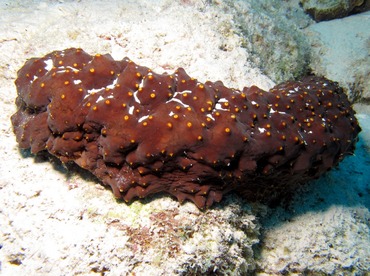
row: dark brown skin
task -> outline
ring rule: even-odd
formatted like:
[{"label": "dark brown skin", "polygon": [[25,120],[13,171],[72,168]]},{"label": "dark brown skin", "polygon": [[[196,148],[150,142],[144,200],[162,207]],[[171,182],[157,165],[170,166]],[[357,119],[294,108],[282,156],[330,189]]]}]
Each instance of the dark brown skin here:
[{"label": "dark brown skin", "polygon": [[91,56],[80,49],[69,49],[51,53],[42,58],[31,59],[19,70],[16,84],[18,95],[16,102],[18,110],[11,118],[19,147],[35,153],[46,150],[64,162],[72,161],[95,175],[105,184],[111,186],[115,196],[128,202],[135,198],[143,198],[151,194],[165,192],[175,196],[179,201],[190,200],[200,208],[208,207],[221,200],[224,194],[233,190],[250,200],[271,201],[302,183],[318,177],[338,164],[344,156],[353,153],[354,148],[360,128],[347,98],[340,87],[325,78],[310,76],[299,81],[283,83],[266,92],[254,86],[245,88],[241,91],[227,88],[220,81],[201,83],[189,77],[181,67],[172,74],[156,74],[149,69],[138,65],[126,58],[121,61],[114,61],[110,55],[99,55]]}]

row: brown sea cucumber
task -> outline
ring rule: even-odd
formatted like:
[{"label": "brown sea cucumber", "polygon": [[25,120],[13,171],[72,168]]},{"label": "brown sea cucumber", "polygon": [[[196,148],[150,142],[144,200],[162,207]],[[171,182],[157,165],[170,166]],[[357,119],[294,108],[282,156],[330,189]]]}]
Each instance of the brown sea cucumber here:
[{"label": "brown sea cucumber", "polygon": [[18,95],[16,102],[18,109],[11,119],[20,148],[30,148],[32,153],[47,151],[64,162],[72,161],[97,176],[103,183],[111,186],[115,196],[128,202],[135,198],[142,198],[154,193],[165,192],[175,196],[180,202],[191,200],[201,209],[221,200],[224,194],[233,190],[249,199],[269,201],[277,198],[284,191],[294,189],[298,184],[318,177],[339,163],[345,156],[353,152],[360,128],[346,95],[337,84],[322,77],[308,76],[300,80],[283,83],[265,91],[255,86],[245,87],[242,91],[225,87],[221,81],[202,83],[188,76],[181,67],[172,74],[158,74],[126,58],[117,62],[109,55],[90,55],[79,48],[53,52],[43,57],[28,60],[18,73],[16,84]]}]

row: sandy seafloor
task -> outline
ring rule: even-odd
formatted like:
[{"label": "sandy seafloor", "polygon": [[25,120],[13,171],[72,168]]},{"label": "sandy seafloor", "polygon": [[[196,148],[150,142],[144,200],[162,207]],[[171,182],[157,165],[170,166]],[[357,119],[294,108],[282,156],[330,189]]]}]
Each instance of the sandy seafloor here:
[{"label": "sandy seafloor", "polygon": [[[75,167],[64,167],[55,160],[42,156],[33,156],[27,151],[19,151],[12,130],[9,118],[15,111],[14,101],[16,96],[14,82],[17,71],[28,58],[44,55],[52,51],[72,47],[80,47],[90,53],[111,53],[116,60],[127,56],[141,65],[148,66],[158,72],[170,71],[183,66],[190,75],[201,80],[222,80],[227,86],[240,88],[254,84],[267,90],[275,83],[250,61],[252,53],[243,48],[240,35],[233,30],[232,11],[226,10],[224,1],[165,1],[4,1],[0,2],[0,154],[0,275],[255,275],[370,275],[370,118],[368,105],[358,105],[358,118],[363,130],[355,153],[326,175],[304,187],[287,207],[269,208],[259,204],[250,204],[233,195],[228,196],[223,203],[205,212],[201,212],[190,203],[181,204],[166,196],[161,196],[128,205],[115,201],[110,190],[103,188],[95,178]],[[351,63],[333,66],[333,52],[329,51],[328,62],[322,62],[319,72],[338,72],[331,75],[350,75]],[[327,38],[333,36],[333,31],[314,23],[313,27]],[[339,58],[349,60],[353,59],[350,47],[339,49],[333,46],[334,52],[351,53]],[[315,51],[323,54],[332,43],[323,41],[321,46],[315,44]],[[356,43],[356,52],[364,51],[368,61],[370,44],[366,42],[362,48]],[[370,40],[365,31],[365,38],[357,36],[360,42]],[[363,26],[370,26],[368,13]],[[354,68],[368,73],[368,68]]]}]

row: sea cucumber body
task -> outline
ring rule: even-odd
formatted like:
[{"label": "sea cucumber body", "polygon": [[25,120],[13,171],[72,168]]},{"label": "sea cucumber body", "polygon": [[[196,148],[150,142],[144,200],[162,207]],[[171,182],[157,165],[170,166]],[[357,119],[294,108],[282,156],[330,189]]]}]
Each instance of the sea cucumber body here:
[{"label": "sea cucumber body", "polygon": [[136,64],[127,58],[117,62],[109,55],[89,55],[82,50],[74,48],[50,53],[44,57],[31,59],[19,70],[16,84],[18,95],[16,102],[18,109],[11,119],[20,148],[30,148],[33,153],[46,150],[64,162],[72,161],[96,175],[103,183],[111,186],[115,196],[128,202],[135,198],[143,198],[151,194],[165,192],[175,196],[180,202],[191,200],[200,208],[208,207],[222,199],[223,194],[233,190],[249,199],[269,201],[277,199],[285,191],[289,191],[301,183],[320,176],[338,163],[344,156],[353,152],[360,128],[346,96],[337,84],[324,78],[309,76],[298,81],[286,82],[266,91],[254,86],[245,88],[241,91],[225,87],[220,81],[202,83],[188,76],[181,67],[172,74],[158,74],[145,67]]}]

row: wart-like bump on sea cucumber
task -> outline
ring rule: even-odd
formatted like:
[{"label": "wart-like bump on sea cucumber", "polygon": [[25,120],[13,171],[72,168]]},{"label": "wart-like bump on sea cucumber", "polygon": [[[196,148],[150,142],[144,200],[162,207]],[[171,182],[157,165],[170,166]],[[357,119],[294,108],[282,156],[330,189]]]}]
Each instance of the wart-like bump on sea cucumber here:
[{"label": "wart-like bump on sea cucumber", "polygon": [[202,83],[188,76],[181,67],[172,74],[158,74],[125,58],[116,62],[109,54],[91,56],[82,50],[73,48],[54,52],[43,57],[28,60],[18,73],[16,84],[18,95],[16,102],[18,110],[11,118],[19,147],[26,149],[30,148],[32,153],[47,151],[64,162],[73,162],[96,175],[105,185],[110,185],[115,196],[128,202],[135,198],[142,198],[155,193],[164,192],[175,196],[179,201],[190,200],[200,208],[208,207],[221,200],[225,193],[235,191],[249,200],[260,200],[268,202],[278,199],[286,192],[294,190],[299,184],[318,177],[338,164],[345,156],[353,153],[360,127],[346,95],[336,83],[321,77],[311,76],[278,85],[266,92],[256,86],[246,87],[241,91],[227,88],[219,81]]}]

